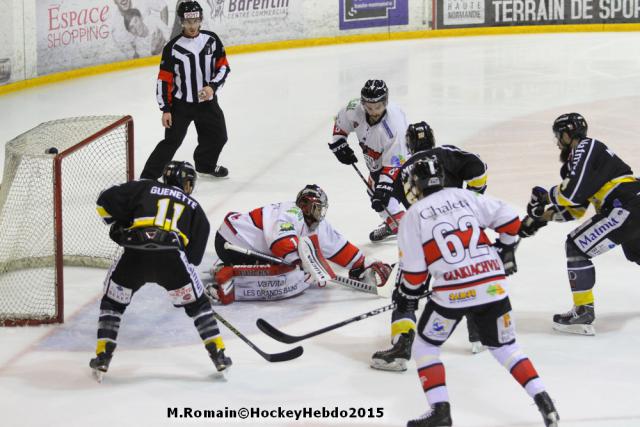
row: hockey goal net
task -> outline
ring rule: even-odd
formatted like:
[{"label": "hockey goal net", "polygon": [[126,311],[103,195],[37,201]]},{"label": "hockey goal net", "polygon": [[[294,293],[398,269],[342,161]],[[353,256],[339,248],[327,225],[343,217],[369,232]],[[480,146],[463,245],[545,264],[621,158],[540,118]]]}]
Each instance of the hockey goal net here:
[{"label": "hockey goal net", "polygon": [[107,230],[96,211],[96,199],[104,188],[133,179],[133,119],[129,116],[98,116],[70,118],[43,123],[7,143],[5,149],[5,161],[0,191],[0,326],[31,325],[63,321],[63,265],[107,267],[119,253],[119,247],[109,239]]}]

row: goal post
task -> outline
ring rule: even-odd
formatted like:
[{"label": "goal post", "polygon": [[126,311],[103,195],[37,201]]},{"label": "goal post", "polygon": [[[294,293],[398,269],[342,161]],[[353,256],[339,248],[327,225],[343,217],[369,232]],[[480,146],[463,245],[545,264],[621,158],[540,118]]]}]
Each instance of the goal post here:
[{"label": "goal post", "polygon": [[33,325],[64,322],[64,265],[95,267],[108,267],[119,254],[120,248],[110,240],[105,226],[96,211],[96,200],[101,191],[113,185],[133,179],[133,119],[129,116],[89,116],[64,119],[43,123],[8,142],[5,148],[5,161],[0,192],[0,303],[0,326]]}]

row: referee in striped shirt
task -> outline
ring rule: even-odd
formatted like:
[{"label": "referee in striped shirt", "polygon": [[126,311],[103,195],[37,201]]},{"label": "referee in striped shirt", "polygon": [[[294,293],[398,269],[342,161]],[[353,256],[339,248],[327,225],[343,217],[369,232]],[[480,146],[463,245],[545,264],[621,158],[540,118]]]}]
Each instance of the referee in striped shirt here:
[{"label": "referee in striped shirt", "polygon": [[214,32],[200,30],[204,9],[195,1],[185,1],[178,6],[177,13],[182,23],[183,32],[166,44],[163,50],[157,82],[157,100],[162,113],[162,123],[165,129],[165,138],[156,146],[146,163],[140,178],[159,179],[166,164],[170,162],[186,136],[187,130],[191,122],[195,122],[198,139],[198,143],[193,155],[196,169],[198,173],[221,178],[228,176],[228,169],[218,164],[220,154],[227,140],[227,131],[224,115],[217,101],[217,92],[224,83],[230,71],[224,47],[220,39]]}]

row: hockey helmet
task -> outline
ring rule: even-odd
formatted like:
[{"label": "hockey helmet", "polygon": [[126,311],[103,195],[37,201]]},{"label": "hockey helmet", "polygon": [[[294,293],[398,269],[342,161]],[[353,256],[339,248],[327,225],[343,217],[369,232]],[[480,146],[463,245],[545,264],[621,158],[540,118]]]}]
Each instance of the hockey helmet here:
[{"label": "hockey helmet", "polygon": [[182,22],[186,19],[196,19],[203,20],[203,9],[197,1],[192,1],[188,0],[190,1],[185,1],[179,4],[177,11],[177,14]]},{"label": "hockey helmet", "polygon": [[586,137],[588,128],[587,122],[581,114],[577,113],[569,113],[559,116],[554,122],[552,128],[557,139],[560,140],[563,132],[567,133],[571,139],[581,139]]},{"label": "hockey helmet", "polygon": [[406,140],[407,146],[411,154],[421,151],[432,149],[435,145],[435,140],[432,129],[424,120],[420,122],[409,125],[406,132]]},{"label": "hockey helmet", "polygon": [[[165,167],[162,174],[163,181],[166,185],[170,185],[178,187],[184,190],[188,195],[194,190],[197,177],[195,169],[189,162],[183,161],[170,161]],[[188,188],[186,184],[190,184]]]},{"label": "hockey helmet", "polygon": [[439,191],[445,186],[445,171],[442,163],[438,158],[435,152],[431,155],[423,158],[411,165],[411,169],[407,175],[407,180],[405,183],[405,195],[408,201],[412,204],[432,193]]},{"label": "hockey helmet", "polygon": [[315,225],[319,224],[324,218],[328,209],[328,199],[325,192],[317,185],[313,184],[309,185],[306,185],[298,194],[296,198],[296,205],[301,209],[308,224]]},{"label": "hockey helmet", "polygon": [[387,86],[383,80],[367,80],[363,87],[361,91],[361,102],[373,103],[382,102],[386,107],[388,100],[388,90]]}]

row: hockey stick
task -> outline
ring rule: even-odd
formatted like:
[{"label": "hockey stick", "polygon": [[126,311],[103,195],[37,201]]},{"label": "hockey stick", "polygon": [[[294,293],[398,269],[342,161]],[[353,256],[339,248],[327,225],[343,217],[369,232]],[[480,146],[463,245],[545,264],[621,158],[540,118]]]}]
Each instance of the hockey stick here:
[{"label": "hockey stick", "polygon": [[[275,264],[294,265],[280,258],[249,249],[234,245],[228,242],[223,245],[225,249],[233,251],[265,260]],[[332,281],[360,291],[377,295],[378,294],[377,287],[370,284],[345,277],[340,276],[336,276]]]},{"label": "hockey stick", "polygon": [[[298,342],[333,330],[349,324],[355,322],[371,317],[389,310],[393,310],[396,306],[396,302],[392,304],[378,308],[354,317],[345,320],[305,334],[297,336],[289,335],[279,330],[262,318],[257,319],[256,324],[259,329],[267,335],[278,341],[289,344]],[[431,291],[419,297],[424,298],[431,295]]]},{"label": "hockey stick", "polygon": [[258,348],[258,347],[243,334],[239,331],[218,313],[214,311],[213,312],[214,317],[219,321],[233,333],[246,343],[250,347],[266,360],[270,362],[280,362],[292,360],[299,357],[303,354],[303,347],[299,346],[281,353],[267,353]]},{"label": "hockey stick", "polygon": [[[352,165],[353,167],[368,189],[373,192],[374,190],[375,189],[371,188],[368,182],[364,176],[362,174],[357,166],[356,166],[354,162]],[[391,214],[387,208],[388,207],[384,207],[385,212],[393,223],[394,223],[396,227],[400,227],[397,221]]]}]

